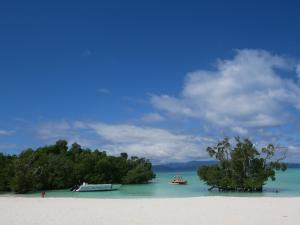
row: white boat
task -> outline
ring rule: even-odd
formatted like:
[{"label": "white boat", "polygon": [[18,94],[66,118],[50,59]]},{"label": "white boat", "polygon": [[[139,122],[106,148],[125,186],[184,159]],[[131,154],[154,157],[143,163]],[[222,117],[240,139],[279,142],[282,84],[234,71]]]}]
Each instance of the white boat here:
[{"label": "white boat", "polygon": [[78,187],[75,191],[80,192],[84,192],[101,191],[110,191],[117,190],[122,186],[119,184],[89,184],[84,182],[83,184]]}]

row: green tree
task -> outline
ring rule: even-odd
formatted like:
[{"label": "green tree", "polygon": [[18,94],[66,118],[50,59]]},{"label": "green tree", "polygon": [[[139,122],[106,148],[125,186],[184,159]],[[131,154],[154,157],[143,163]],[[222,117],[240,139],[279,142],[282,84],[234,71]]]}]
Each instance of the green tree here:
[{"label": "green tree", "polygon": [[139,158],[134,156],[129,159],[127,153],[121,153],[120,156],[108,156],[105,151],[83,149],[79,144],[73,143],[69,149],[68,144],[66,140],[59,140],[54,144],[41,147],[35,149],[28,149],[22,152],[17,156],[6,156],[0,153],[0,191],[13,191],[17,193],[25,193],[33,191],[55,189],[62,189],[69,188],[75,185],[79,185],[83,182],[94,183],[124,183],[128,184],[145,183],[154,178],[155,174],[153,173],[151,162],[143,158]]},{"label": "green tree", "polygon": [[152,171],[152,165],[149,160],[146,160],[143,158],[139,159],[131,160],[130,163],[130,168],[122,179],[122,183],[131,184],[135,184],[146,183],[150,180],[154,178],[155,176]]},{"label": "green tree", "polygon": [[24,193],[35,190],[34,189],[35,182],[34,175],[33,164],[35,160],[35,156],[34,151],[33,149],[28,149],[24,151],[23,151],[16,160],[15,163],[15,174],[11,182],[11,188],[14,192],[19,193]]},{"label": "green tree", "polygon": [[14,175],[14,161],[16,158],[16,156],[7,156],[1,153],[0,154],[0,191],[10,191],[11,189],[10,185],[11,185],[12,178]]},{"label": "green tree", "polygon": [[275,171],[280,170],[284,171],[287,169],[286,164],[282,163],[282,160],[285,159],[285,153],[282,157],[272,160],[275,156],[276,150],[274,146],[270,144],[258,151],[249,139],[240,140],[239,136],[235,139],[236,143],[233,149],[228,139],[226,136],[222,141],[218,142],[216,146],[210,147],[207,148],[207,153],[217,161],[216,165],[206,166],[201,166],[197,172],[200,179],[210,186],[210,190],[216,188],[220,191],[263,191],[263,186],[269,178],[275,181]]}]

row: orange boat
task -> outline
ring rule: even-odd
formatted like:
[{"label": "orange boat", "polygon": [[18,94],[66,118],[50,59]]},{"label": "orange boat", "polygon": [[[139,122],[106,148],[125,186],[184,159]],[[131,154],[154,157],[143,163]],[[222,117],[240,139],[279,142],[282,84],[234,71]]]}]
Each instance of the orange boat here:
[{"label": "orange boat", "polygon": [[186,179],[185,181],[181,176],[175,176],[170,182],[170,184],[175,184],[184,185],[188,183]]}]

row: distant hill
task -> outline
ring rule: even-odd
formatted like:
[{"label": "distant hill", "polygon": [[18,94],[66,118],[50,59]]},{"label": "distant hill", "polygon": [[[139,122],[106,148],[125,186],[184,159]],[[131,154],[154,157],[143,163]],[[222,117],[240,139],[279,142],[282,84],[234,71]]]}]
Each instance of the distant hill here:
[{"label": "distant hill", "polygon": [[[189,162],[171,163],[162,164],[158,165],[153,165],[153,170],[156,171],[182,171],[193,170],[197,170],[198,167],[202,165],[211,165],[216,163],[216,161],[189,161]],[[289,169],[290,168],[300,168],[300,164],[294,163],[287,163]]]},{"label": "distant hill", "polygon": [[195,170],[201,165],[211,165],[217,162],[213,161],[189,161],[189,162],[171,163],[162,164],[158,165],[153,165],[154,172],[155,171],[174,171],[191,170]]},{"label": "distant hill", "polygon": [[300,163],[287,163],[289,169],[290,168],[300,168]]}]

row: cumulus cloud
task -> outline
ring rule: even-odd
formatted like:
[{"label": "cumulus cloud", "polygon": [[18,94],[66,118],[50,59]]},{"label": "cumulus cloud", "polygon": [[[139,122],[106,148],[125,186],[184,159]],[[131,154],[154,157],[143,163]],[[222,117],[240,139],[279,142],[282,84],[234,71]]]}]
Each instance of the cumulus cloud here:
[{"label": "cumulus cloud", "polygon": [[200,70],[187,74],[183,90],[178,97],[174,97],[166,95],[152,95],[151,100],[152,104],[158,109],[170,113],[191,118],[196,118],[217,126],[230,128],[238,133],[246,133],[247,128],[276,126],[285,124],[292,120],[293,115],[289,112],[295,110],[300,110],[300,85],[294,80],[284,76],[284,71],[288,71],[293,72],[296,76],[295,66],[289,58],[278,56],[262,50],[247,50],[238,50],[233,59],[225,60],[218,60],[215,70]]},{"label": "cumulus cloud", "polygon": [[89,124],[88,127],[92,128],[101,137],[107,142],[104,147],[115,153],[119,153],[125,151],[132,155],[145,156],[151,159],[154,159],[162,161],[177,161],[195,158],[206,157],[204,142],[207,144],[207,139],[185,134],[176,134],[164,129],[147,127],[140,127],[133,125],[122,124],[118,125],[111,125],[99,123],[97,124]]},{"label": "cumulus cloud", "polygon": [[54,141],[58,138],[65,138],[71,142],[75,141],[86,147],[99,148],[108,152],[111,154],[118,154],[125,151],[130,155],[134,155],[148,158],[156,162],[179,161],[184,161],[194,159],[204,158],[208,156],[205,150],[208,144],[212,144],[214,140],[210,138],[202,137],[181,133],[175,133],[165,129],[148,127],[143,127],[134,125],[122,124],[110,124],[95,122],[86,122],[82,121],[70,122],[63,121],[61,122],[48,123],[39,127],[37,135],[44,140]]},{"label": "cumulus cloud", "polygon": [[158,113],[149,113],[147,114],[146,114],[141,117],[141,121],[149,123],[156,122],[160,122],[164,120],[164,117],[162,116]]},{"label": "cumulus cloud", "polygon": [[[296,77],[300,75],[300,66],[293,60],[286,57],[275,55],[263,50],[237,50],[235,57],[231,59],[217,61],[215,69],[211,70],[200,70],[187,74],[183,86],[183,90],[176,96],[165,95],[151,95],[151,104],[160,111],[143,115],[140,119],[135,121],[148,123],[147,126],[142,126],[126,124],[109,124],[100,122],[72,121],[74,122],[62,121],[45,123],[38,127],[37,134],[40,139],[52,142],[60,138],[64,138],[71,142],[75,141],[86,147],[103,149],[112,154],[118,154],[125,151],[130,154],[149,158],[155,162],[185,161],[203,158],[207,158],[206,147],[215,144],[215,138],[220,138],[224,135],[235,136],[233,135],[250,136],[258,147],[271,143],[288,147],[290,154],[289,159],[300,154],[300,141],[296,131],[297,127],[292,125],[300,122],[299,118],[300,104],[300,80]],[[192,130],[195,126],[197,120],[199,125],[195,131],[199,135],[193,135],[191,131],[179,132],[172,130],[151,127],[150,123],[160,122],[166,119],[171,114],[176,116],[182,121]],[[99,93],[109,94],[108,90],[100,88]]]}]

